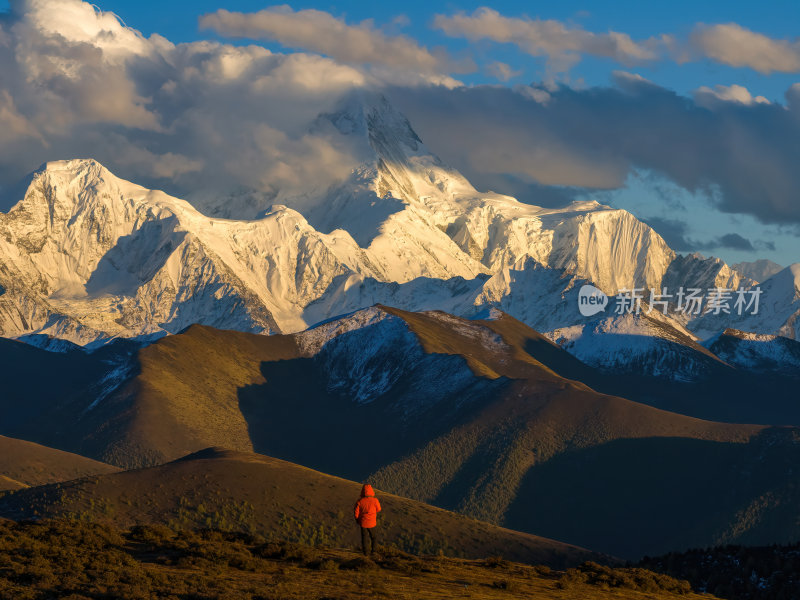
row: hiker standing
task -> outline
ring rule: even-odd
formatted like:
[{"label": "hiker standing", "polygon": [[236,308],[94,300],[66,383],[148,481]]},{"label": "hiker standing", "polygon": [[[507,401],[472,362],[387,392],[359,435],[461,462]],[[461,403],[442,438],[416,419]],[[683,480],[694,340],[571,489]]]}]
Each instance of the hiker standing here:
[{"label": "hiker standing", "polygon": [[[375,530],[377,523],[377,513],[381,511],[381,504],[375,496],[373,489],[370,484],[366,484],[362,488],[360,498],[356,504],[354,510],[355,520],[361,528],[362,549],[365,556],[373,554],[376,546],[376,537]],[[369,553],[367,549],[367,536],[371,542]]]}]

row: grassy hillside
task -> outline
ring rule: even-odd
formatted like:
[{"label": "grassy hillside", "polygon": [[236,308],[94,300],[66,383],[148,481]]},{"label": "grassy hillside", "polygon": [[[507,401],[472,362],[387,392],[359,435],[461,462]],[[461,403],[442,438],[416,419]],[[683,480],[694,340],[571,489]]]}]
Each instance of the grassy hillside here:
[{"label": "grassy hillside", "polygon": [[116,467],[74,454],[50,448],[26,441],[0,436],[0,489],[14,489],[20,487],[35,486],[74,479],[89,475],[112,473],[120,470]]},{"label": "grassy hillside", "polygon": [[415,600],[419,598],[502,600],[511,598],[632,600],[705,599],[713,600],[713,596],[693,594],[688,583],[642,569],[626,568],[611,569],[591,562],[564,572],[545,567],[516,564],[499,558],[468,560],[434,556],[416,556],[385,547],[374,560],[365,559],[348,550],[315,548],[284,542],[270,542],[257,536],[230,534],[212,530],[194,533],[176,531],[163,527],[138,527],[128,530],[76,522],[55,521],[39,523],[0,523],[0,597],[27,600],[56,597],[137,600],[156,598],[182,598],[226,600],[305,600],[312,598],[360,599],[364,597]]},{"label": "grassy hillside", "polygon": [[[161,466],[86,478],[66,483],[25,489],[0,497],[0,515],[12,519],[63,517],[105,522],[124,527],[140,524],[168,524],[173,527],[192,529],[210,527],[233,531],[243,531],[273,539],[319,545],[349,546],[359,541],[359,530],[354,524],[352,510],[361,488],[361,484],[330,476],[287,462],[255,454],[217,449],[209,449],[180,460]],[[380,533],[382,540],[407,551],[476,557],[500,554],[515,560],[560,567],[603,558],[594,553],[550,540],[501,528],[418,502],[378,491],[383,510],[380,516]]]},{"label": "grassy hillside", "polygon": [[681,417],[618,399],[567,388],[531,398],[524,384],[520,384],[520,398],[507,398],[488,407],[471,422],[457,427],[411,454],[379,470],[370,478],[384,489],[516,529],[540,533],[629,558],[697,545],[736,541],[749,543],[788,542],[799,537],[796,505],[782,503],[776,493],[790,485],[800,452],[795,429],[760,430],[756,428],[729,426]]},{"label": "grassy hillside", "polygon": [[632,558],[691,547],[728,543],[785,543],[800,539],[800,505],[797,493],[792,491],[793,470],[800,456],[796,442],[783,439],[785,431],[769,431],[749,444],[724,443],[699,439],[673,438],[620,439],[601,445],[565,453],[531,469],[526,474],[503,522],[507,526],[547,535]]},{"label": "grassy hillside", "polygon": [[3,475],[0,475],[0,492],[9,490],[13,490],[22,489],[28,487],[26,484],[20,482]]},{"label": "grassy hillside", "polygon": [[800,543],[782,546],[754,547],[732,545],[710,548],[700,548],[653,558],[645,558],[639,566],[678,577],[690,579],[695,589],[707,591],[723,598],[734,600],[787,600],[800,597]]},{"label": "grassy hillside", "polygon": [[610,553],[633,558],[694,545],[737,540],[788,541],[799,535],[795,515],[778,502],[764,505],[758,518],[747,516],[747,509],[791,481],[791,463],[798,459],[797,431],[718,423],[672,414],[614,396],[599,394],[582,383],[560,377],[556,370],[576,377],[586,370],[532,331],[509,318],[479,323],[500,334],[507,343],[504,353],[469,341],[462,327],[449,326],[450,317],[432,313],[403,314],[427,348],[440,352],[462,351],[481,369],[510,379],[508,387],[497,397],[441,436],[370,475],[384,489],[516,529],[540,533]]},{"label": "grassy hillside", "polygon": [[166,337],[139,350],[130,360],[130,376],[121,386],[90,410],[84,410],[91,399],[81,397],[62,404],[47,415],[47,422],[64,421],[79,414],[72,427],[48,431],[45,435],[54,445],[127,468],[163,463],[212,445],[222,445],[244,451],[253,450],[246,423],[239,409],[238,390],[245,386],[264,382],[259,366],[264,362],[296,357],[299,353],[291,336],[260,336],[193,325],[180,335]]},{"label": "grassy hillside", "polygon": [[[672,413],[597,391],[609,381],[518,321],[507,316],[488,321],[469,321],[438,312],[412,313],[381,306],[393,321],[389,329],[373,325],[342,333],[319,349],[311,349],[298,335],[266,337],[196,326],[137,351],[128,381],[88,410],[88,398],[75,398],[40,416],[54,445],[127,468],[161,464],[214,444],[264,454],[354,480],[373,479],[382,490],[505,526],[632,558],[713,543],[764,543],[794,540],[797,516],[784,499],[791,496],[791,462],[797,458],[796,430],[711,422]],[[726,399],[708,396],[713,403],[724,404]]]}]

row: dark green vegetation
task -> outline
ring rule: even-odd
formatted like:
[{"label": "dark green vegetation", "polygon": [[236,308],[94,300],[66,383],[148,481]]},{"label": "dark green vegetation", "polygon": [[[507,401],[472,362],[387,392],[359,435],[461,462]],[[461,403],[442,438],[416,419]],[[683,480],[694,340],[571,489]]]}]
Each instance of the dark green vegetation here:
[{"label": "dark green vegetation", "polygon": [[[212,445],[253,451],[358,481],[370,478],[381,490],[434,505],[494,524],[549,537],[631,559],[697,546],[731,543],[759,544],[796,541],[800,535],[793,469],[800,450],[797,429],[705,421],[661,410],[608,393],[613,383],[508,315],[491,321],[468,321],[440,313],[411,313],[383,307],[390,320],[343,332],[314,350],[298,335],[266,337],[196,326],[137,351],[130,359],[125,380],[95,404],[96,393],[54,395],[35,420],[15,421],[27,438],[127,468],[159,465]],[[98,494],[95,507],[69,509],[93,517],[106,501]],[[724,405],[727,398],[709,393],[708,405]],[[380,342],[378,351],[363,352],[364,346]],[[114,511],[119,505],[115,496],[109,501]]]},{"label": "dark green vegetation", "polygon": [[[208,527],[230,531],[244,531],[271,539],[315,545],[347,546],[360,540],[352,512],[361,488],[360,484],[330,476],[296,465],[256,454],[210,449],[165,465],[87,478],[69,482],[21,490],[0,497],[0,514],[15,520],[63,517],[85,521],[110,523],[123,527],[141,524],[165,524],[176,528],[193,529]],[[380,535],[382,540],[406,551],[478,558],[498,554],[515,560],[560,567],[576,565],[586,560],[606,560],[601,555],[554,541],[505,529],[411,500],[378,491],[384,509],[380,518]]]},{"label": "dark green vegetation", "polygon": [[83,600],[113,598],[119,600],[255,600],[329,598],[344,600],[359,598],[454,598],[494,599],[519,598],[653,600],[679,598],[689,600],[702,597],[692,593],[688,583],[638,568],[610,568],[591,562],[564,572],[545,567],[516,564],[499,557],[475,560],[409,554],[392,547],[383,547],[373,561],[351,551],[269,540],[261,536],[206,529],[194,532],[162,527],[141,526],[125,529],[75,521],[49,521],[38,523],[0,522],[0,597],[18,600],[42,600],[56,597]]},{"label": "dark green vegetation", "polygon": [[639,563],[642,568],[652,569],[690,580],[694,588],[731,600],[793,600],[800,597],[800,544],[782,546],[755,547],[729,546],[692,550],[681,553],[674,553],[656,558],[646,558]]}]

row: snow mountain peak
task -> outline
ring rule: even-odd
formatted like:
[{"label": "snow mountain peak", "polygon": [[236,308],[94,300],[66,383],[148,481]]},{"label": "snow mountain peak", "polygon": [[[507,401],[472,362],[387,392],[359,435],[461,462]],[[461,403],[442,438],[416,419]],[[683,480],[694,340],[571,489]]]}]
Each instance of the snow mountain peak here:
[{"label": "snow mountain peak", "polygon": [[279,194],[252,214],[240,214],[220,197],[217,210],[197,210],[191,203],[120,179],[93,159],[53,161],[35,173],[24,196],[8,214],[0,214],[0,327],[3,336],[46,334],[85,344],[116,337],[150,337],[176,332],[193,323],[254,332],[298,332],[327,319],[378,304],[413,310],[436,309],[467,316],[498,307],[542,332],[581,323],[575,299],[581,282],[590,282],[610,295],[624,288],[658,288],[672,277],[685,286],[693,282],[731,280],[735,274],[719,260],[677,256],[654,230],[628,212],[587,200],[548,210],[500,194],[479,192],[457,171],[447,167],[426,148],[405,117],[383,96],[366,93],[350,97],[334,111],[318,116],[311,133],[358,145],[362,163],[329,188],[299,199]]},{"label": "snow mountain peak", "polygon": [[347,95],[335,112],[320,114],[316,121],[327,120],[343,135],[367,136],[377,155],[389,159],[395,154],[398,146],[410,153],[416,153],[424,148],[422,141],[412,127],[408,119],[393,106],[383,94],[364,90],[359,90]]}]

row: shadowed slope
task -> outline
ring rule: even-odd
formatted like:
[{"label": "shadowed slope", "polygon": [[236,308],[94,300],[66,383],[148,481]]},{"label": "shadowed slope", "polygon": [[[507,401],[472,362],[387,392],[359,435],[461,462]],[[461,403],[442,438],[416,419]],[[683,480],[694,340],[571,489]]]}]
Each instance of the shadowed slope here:
[{"label": "shadowed slope", "polygon": [[[796,456],[795,429],[776,436],[764,426],[717,423],[679,415],[596,391],[608,381],[520,322],[500,314],[487,321],[469,321],[440,312],[410,313],[387,307],[376,307],[332,320],[300,334],[264,337],[197,326],[138,351],[134,377],[87,411],[84,404],[47,421],[65,424],[60,445],[126,467],[159,464],[211,445],[226,445],[242,451],[250,450],[358,481],[370,475],[381,489],[501,525],[537,533],[545,521],[579,545],[599,543],[601,550],[635,556],[725,539],[769,541],[792,531],[793,515],[768,503],[762,520],[741,516],[754,512],[770,494],[783,498],[792,478],[784,458]],[[619,484],[596,490],[585,482],[614,481],[621,446],[643,461],[626,469],[634,494]],[[690,493],[676,494],[674,502],[662,503],[672,488],[681,489],[683,471],[688,481],[711,480],[701,502]],[[591,457],[606,478],[585,478],[569,457]],[[624,510],[628,497],[644,505],[663,506],[662,518]],[[547,519],[555,508],[542,498],[563,498],[557,506],[572,507],[564,518]],[[742,472],[743,484],[734,488],[721,474]],[[651,477],[664,455],[670,457],[662,479]],[[653,523],[671,523],[670,538],[662,535]],[[537,520],[525,516],[526,506],[538,506]],[[682,529],[688,515],[698,520],[697,528]],[[700,460],[692,461],[686,447],[698,448]],[[592,502],[602,497],[606,513]],[[710,402],[724,405],[724,398],[711,397]],[[552,461],[565,467],[547,471]],[[581,490],[565,497],[561,490]]]},{"label": "shadowed slope", "polygon": [[92,385],[102,375],[103,367],[97,360],[81,351],[73,351],[66,353],[53,353],[15,340],[0,338],[0,379],[2,386],[0,397],[0,433],[20,437],[31,437],[22,434],[27,429],[37,429],[41,424],[38,419],[44,411],[79,394]]}]

